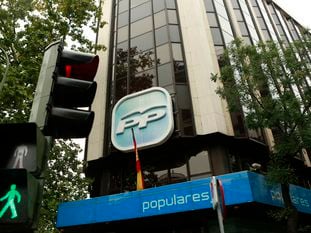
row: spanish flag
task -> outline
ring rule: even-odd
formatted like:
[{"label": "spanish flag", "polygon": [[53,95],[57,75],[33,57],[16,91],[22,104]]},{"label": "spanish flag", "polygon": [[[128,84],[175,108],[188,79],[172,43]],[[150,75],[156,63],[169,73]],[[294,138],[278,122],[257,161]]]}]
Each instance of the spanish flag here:
[{"label": "spanish flag", "polygon": [[144,180],[141,168],[140,160],[139,159],[137,146],[135,137],[133,128],[131,128],[133,141],[135,154],[136,156],[136,169],[137,177],[136,190],[143,190],[144,188]]}]

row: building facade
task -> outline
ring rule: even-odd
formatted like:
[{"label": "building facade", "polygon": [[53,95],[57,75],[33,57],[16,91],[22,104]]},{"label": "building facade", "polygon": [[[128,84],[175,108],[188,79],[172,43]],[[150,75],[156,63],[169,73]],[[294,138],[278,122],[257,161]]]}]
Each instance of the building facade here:
[{"label": "building facade", "polygon": [[[259,163],[265,168],[268,158],[268,151],[272,148],[274,141],[272,132],[268,129],[249,130],[245,125],[243,110],[229,113],[226,102],[216,94],[216,90],[221,83],[216,83],[211,80],[211,75],[219,73],[221,65],[220,59],[227,45],[236,38],[241,38],[247,44],[255,44],[259,42],[272,40],[287,43],[302,39],[305,29],[296,21],[271,0],[122,0],[104,1],[103,8],[104,19],[108,24],[99,32],[99,43],[107,46],[107,51],[100,52],[101,62],[96,79],[98,88],[92,109],[95,113],[95,119],[92,131],[87,141],[87,175],[95,180],[91,192],[92,197],[128,192],[136,189],[135,182],[136,174],[134,152],[125,153],[116,149],[111,142],[111,116],[113,108],[120,99],[130,94],[153,87],[161,87],[167,90],[171,97],[173,105],[174,130],[170,138],[161,145],[138,151],[145,177],[146,188],[157,187],[180,182],[192,181],[208,177],[241,171],[250,169],[253,163]],[[195,221],[195,228],[190,220],[188,226],[178,230],[174,228],[168,232],[213,232],[213,226],[206,227],[202,224]],[[309,158],[306,154],[301,163],[308,165]],[[201,219],[200,212],[193,214]],[[182,220],[190,217],[181,216]],[[305,82],[311,84],[310,79]]]}]

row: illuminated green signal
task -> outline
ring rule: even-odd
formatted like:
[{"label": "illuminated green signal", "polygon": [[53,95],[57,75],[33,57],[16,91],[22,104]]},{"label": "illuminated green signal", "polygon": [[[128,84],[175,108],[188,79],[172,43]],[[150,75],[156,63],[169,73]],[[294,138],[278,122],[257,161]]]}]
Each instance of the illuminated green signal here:
[{"label": "illuminated green signal", "polygon": [[10,189],[4,196],[0,198],[0,201],[8,200],[7,201],[3,208],[1,209],[0,214],[0,219],[1,219],[6,211],[10,208],[11,214],[11,219],[18,217],[17,210],[16,212],[15,200],[17,200],[17,203],[20,203],[21,199],[21,195],[16,189],[16,184],[12,184],[10,187]]}]

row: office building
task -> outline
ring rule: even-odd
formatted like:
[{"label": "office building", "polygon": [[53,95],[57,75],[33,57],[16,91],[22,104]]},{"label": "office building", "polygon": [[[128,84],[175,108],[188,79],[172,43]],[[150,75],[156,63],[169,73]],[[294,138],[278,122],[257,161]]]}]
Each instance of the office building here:
[{"label": "office building", "polygon": [[[163,193],[166,186],[176,183],[180,184],[176,188],[187,188],[181,184],[195,184],[208,177],[224,175],[224,183],[231,179],[229,174],[240,174],[241,180],[246,173],[238,173],[252,169],[252,163],[265,169],[268,159],[268,153],[274,142],[273,133],[268,129],[249,130],[245,124],[243,111],[228,112],[227,103],[215,92],[219,84],[211,81],[211,74],[219,73],[220,67],[219,59],[230,42],[236,38],[241,38],[247,44],[255,44],[261,41],[273,40],[287,44],[297,40],[303,40],[305,29],[294,19],[271,0],[110,0],[103,3],[103,15],[107,25],[99,32],[98,42],[107,46],[107,51],[100,52],[101,62],[97,76],[98,90],[92,108],[95,112],[95,120],[92,131],[87,142],[87,175],[95,180],[91,190],[91,197],[116,195],[136,191],[135,154],[131,151],[121,151],[111,141],[112,117],[113,109],[118,101],[131,94],[153,87],[162,87],[170,94],[173,107],[173,129],[168,138],[155,146],[149,146],[138,150],[146,185],[145,191],[161,189]],[[216,213],[210,209],[195,209],[173,213],[157,214],[153,213],[145,217],[128,217],[117,219],[105,225],[99,225],[100,232],[133,232],[137,231],[148,232],[219,232]],[[230,206],[228,211],[227,232],[279,232],[283,230],[282,225],[276,224],[266,216],[267,205],[248,201]],[[160,210],[159,202],[144,201],[143,212],[153,208]],[[306,153],[299,162],[302,169],[307,169],[311,158]],[[139,137],[138,123],[134,125],[137,141]],[[305,179],[305,188],[310,188],[310,180]],[[310,198],[303,201],[311,208]],[[193,201],[198,200],[196,194],[192,194]],[[205,194],[201,192],[200,201],[204,199]],[[230,192],[225,190],[225,195],[231,196]],[[311,84],[309,77],[306,83]],[[143,128],[148,127],[148,121]],[[141,109],[140,114],[146,113]],[[239,176],[233,176],[238,180]]]}]

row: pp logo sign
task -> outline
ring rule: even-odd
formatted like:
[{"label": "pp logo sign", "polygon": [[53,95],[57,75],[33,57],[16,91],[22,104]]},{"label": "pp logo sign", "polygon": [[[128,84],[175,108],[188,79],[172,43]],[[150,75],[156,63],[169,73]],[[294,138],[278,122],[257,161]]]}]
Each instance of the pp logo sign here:
[{"label": "pp logo sign", "polygon": [[172,134],[174,125],[173,120],[172,104],[170,95],[165,89],[158,87],[154,87],[143,91],[131,94],[120,99],[113,109],[112,118],[112,122],[111,139],[114,146],[121,151],[129,151],[133,150],[133,143],[131,131],[133,127],[138,148],[146,148],[158,145],[164,143]]}]

